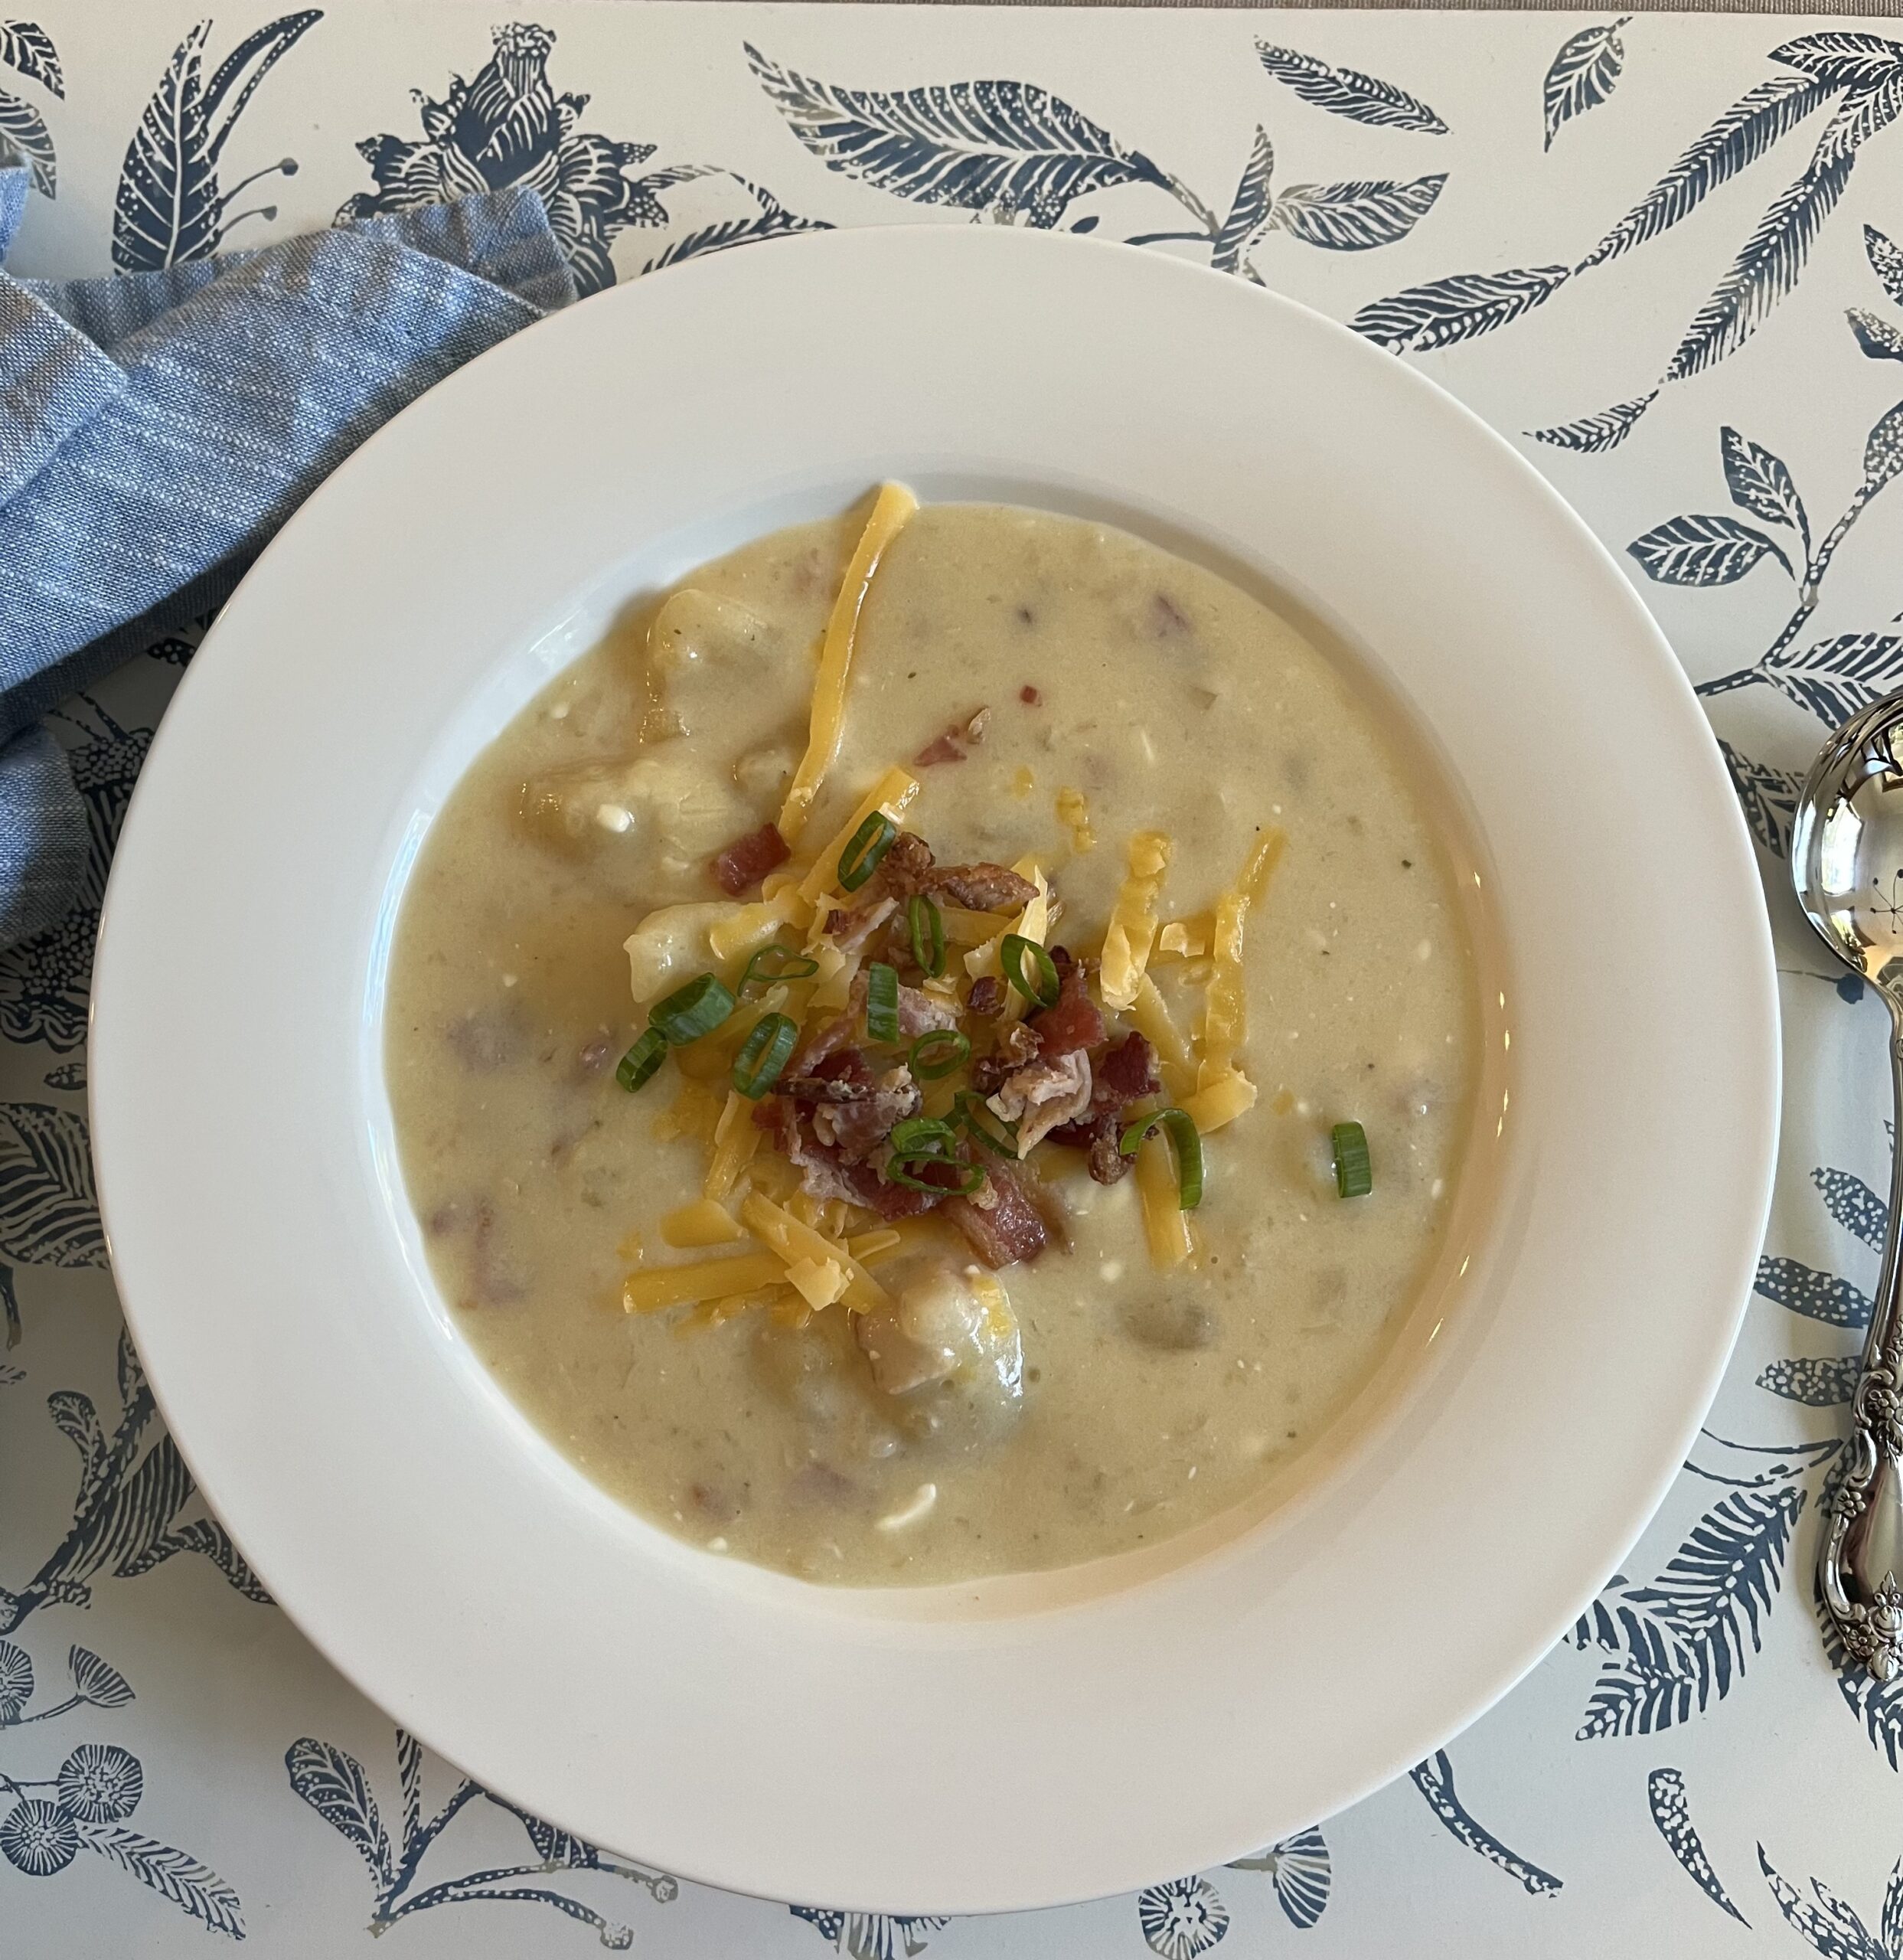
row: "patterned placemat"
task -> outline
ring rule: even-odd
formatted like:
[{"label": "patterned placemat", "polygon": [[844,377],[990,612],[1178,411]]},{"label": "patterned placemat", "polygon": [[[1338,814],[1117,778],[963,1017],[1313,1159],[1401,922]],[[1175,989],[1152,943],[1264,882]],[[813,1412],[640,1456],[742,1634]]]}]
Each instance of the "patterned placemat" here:
[{"label": "patterned placemat", "polygon": [[[637,1943],[652,1955],[1098,1956],[1220,1953],[1790,1954],[1902,1960],[1903,1693],[1839,1671],[1816,1623],[1807,1563],[1875,1266],[1888,1155],[1881,1012],[1810,943],[1781,885],[1794,776],[1830,721],[1903,676],[1903,44],[1851,21],[1536,15],[530,4],[519,15],[449,0],[336,0],[305,10],[187,0],[19,0],[0,32],[0,126],[39,166],[15,270],[62,275],[155,266],[483,181],[534,183],[591,285],[803,227],[853,223],[1006,221],[1061,227],[1216,261],[1338,316],[1455,390],[1550,475],[1636,578],[1708,702],[1772,886],[1789,1063],[1783,1178],[1754,1310],[1706,1436],[1647,1536],[1564,1643],[1493,1713],[1386,1792],[1236,1865],[1066,1912],[948,1925],[788,1909],[701,1890],[571,1838],[461,1779],[345,1687],[268,1602],[201,1503],[122,1340],[86,1155],[84,1004],[100,883],[151,731],[197,636],[171,637],[57,719],[94,818],[93,890],[56,933],[0,959],[0,1951],[31,1958],[194,1955],[240,1937],[273,1956],[337,1955],[383,1934],[410,1955],[560,1954]],[[172,191],[164,221],[117,195],[129,172]],[[854,1769],[814,1756],[814,1801]]]}]

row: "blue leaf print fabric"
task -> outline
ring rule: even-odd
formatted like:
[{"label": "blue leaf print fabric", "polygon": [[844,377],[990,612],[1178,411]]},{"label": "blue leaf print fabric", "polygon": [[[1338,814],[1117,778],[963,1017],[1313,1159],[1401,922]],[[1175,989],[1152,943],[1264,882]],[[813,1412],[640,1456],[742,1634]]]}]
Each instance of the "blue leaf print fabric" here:
[{"label": "blue leaf print fabric", "polygon": [[[297,501],[379,423],[457,365],[574,296],[575,286],[540,200],[518,188],[396,217],[378,216],[226,263],[197,263],[198,234],[186,216],[145,273],[106,288],[42,289],[0,276],[0,782],[13,799],[0,808],[0,949],[54,928],[80,894],[83,854],[74,789],[36,719],[169,626],[214,606]],[[178,85],[210,133],[195,149],[214,168],[224,138],[267,70],[315,16],[295,15],[246,41],[201,87],[195,40]]]}]

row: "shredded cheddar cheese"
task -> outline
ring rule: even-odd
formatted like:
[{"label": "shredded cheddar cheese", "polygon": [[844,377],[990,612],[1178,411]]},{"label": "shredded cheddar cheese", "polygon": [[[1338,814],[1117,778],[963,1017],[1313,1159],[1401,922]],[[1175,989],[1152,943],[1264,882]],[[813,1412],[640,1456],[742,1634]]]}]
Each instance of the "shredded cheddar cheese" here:
[{"label": "shredded cheddar cheese", "polygon": [[660,1233],[665,1243],[677,1249],[694,1249],[735,1242],[746,1235],[723,1205],[704,1197],[681,1206],[664,1216],[660,1224]]},{"label": "shredded cheddar cheese", "polygon": [[854,1258],[863,1266],[870,1266],[886,1259],[899,1250],[904,1243],[902,1235],[896,1230],[889,1227],[876,1229],[857,1235],[847,1241],[847,1246]]},{"label": "shredded cheddar cheese", "polygon": [[1158,930],[1154,904],[1173,852],[1169,837],[1157,831],[1139,831],[1132,836],[1127,848],[1127,876],[1119,893],[1105,936],[1102,956],[1101,984],[1105,1004],[1116,1011],[1128,1011],[1134,1005]]},{"label": "shredded cheddar cheese", "polygon": [[919,779],[896,765],[886,770],[799,879],[798,890],[801,899],[810,906],[836,887],[839,858],[864,821],[876,812],[881,812],[896,825],[920,790]]},{"label": "shredded cheddar cheese", "polygon": [[1160,1270],[1170,1270],[1188,1258],[1191,1252],[1187,1214],[1181,1209],[1176,1176],[1163,1135],[1154,1133],[1138,1148],[1135,1174],[1147,1239],[1153,1265]]},{"label": "shredded cheddar cheese", "polygon": [[808,745],[788,791],[777,826],[788,846],[796,844],[827,773],[837,756],[843,730],[846,696],[860,611],[883,553],[917,509],[917,500],[905,485],[889,482],[882,485],[834,602],[820,655],[812,695]]},{"label": "shredded cheddar cheese", "polygon": [[815,1259],[809,1257],[797,1259],[787,1268],[786,1279],[814,1310],[824,1309],[841,1298],[847,1289],[847,1275],[841,1263],[835,1259]]},{"label": "shredded cheddar cheese", "polygon": [[802,923],[806,910],[796,887],[782,887],[774,896],[739,907],[729,916],[708,927],[707,943],[716,961],[723,964],[749,956],[772,939],[783,926]]},{"label": "shredded cheddar cheese", "polygon": [[855,1259],[848,1247],[801,1223],[790,1211],[756,1193],[744,1200],[740,1210],[743,1223],[790,1267],[800,1261],[837,1261],[847,1279],[841,1296],[852,1311],[862,1312],[890,1305],[890,1297]]},{"label": "shredded cheddar cheese", "polygon": [[730,1091],[711,1135],[712,1153],[703,1184],[703,1201],[719,1202],[732,1194],[742,1171],[748,1166],[758,1148],[763,1133],[751,1122],[752,1104],[736,1090]]},{"label": "shredded cheddar cheese", "polygon": [[1209,954],[1213,929],[1213,916],[1206,914],[1166,923],[1160,929],[1156,948],[1157,956],[1168,956],[1187,960],[1203,958]]},{"label": "shredded cheddar cheese", "polygon": [[1285,844],[1284,835],[1278,830],[1270,830],[1261,837],[1238,884],[1222,895],[1216,910],[1212,940],[1213,969],[1208,982],[1199,1080],[1201,1087],[1209,1088],[1234,1071],[1235,1057],[1246,1036],[1246,1004],[1242,957],[1245,929],[1250,907],[1263,895]]},{"label": "shredded cheddar cheese", "polygon": [[[1034,884],[1036,893],[1014,922],[964,957],[967,974],[974,978],[985,977],[1003,978],[1002,944],[1006,934],[1014,933],[1038,945],[1046,945],[1053,919],[1049,885],[1036,859],[1028,857],[1020,859],[1011,869]],[[1007,986],[1004,1004],[997,1018],[1002,1024],[1020,1018],[1027,1004],[1014,988]]]},{"label": "shredded cheddar cheese", "polygon": [[629,1312],[650,1312],[677,1305],[719,1300],[778,1285],[785,1278],[785,1263],[772,1253],[752,1253],[687,1263],[632,1273],[625,1279],[622,1292],[624,1309]]},{"label": "shredded cheddar cheese", "polygon": [[1200,1086],[1196,1093],[1184,1098],[1182,1106],[1200,1133],[1206,1135],[1230,1122],[1255,1106],[1258,1093],[1255,1085],[1239,1070],[1233,1070]]}]

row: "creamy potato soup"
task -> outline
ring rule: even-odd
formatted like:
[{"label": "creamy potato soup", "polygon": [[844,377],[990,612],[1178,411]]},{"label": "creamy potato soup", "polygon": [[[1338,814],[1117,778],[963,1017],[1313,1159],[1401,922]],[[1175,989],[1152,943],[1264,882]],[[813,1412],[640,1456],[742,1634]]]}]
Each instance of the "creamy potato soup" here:
[{"label": "creamy potato soup", "polygon": [[1468,1125],[1480,1038],[1474,957],[1431,801],[1345,676],[1277,613],[1215,574],[1111,528],[1014,508],[915,505],[896,485],[847,516],[763,537],[640,606],[533,701],[475,762],[431,826],[404,896],[389,974],[387,1067],[403,1168],[437,1278],[460,1326],[513,1398],[589,1475],[661,1527],[707,1549],[826,1582],[910,1584],[1053,1566],[1154,1543],[1245,1499],[1339,1416],[1378,1364],[1440,1251]]}]

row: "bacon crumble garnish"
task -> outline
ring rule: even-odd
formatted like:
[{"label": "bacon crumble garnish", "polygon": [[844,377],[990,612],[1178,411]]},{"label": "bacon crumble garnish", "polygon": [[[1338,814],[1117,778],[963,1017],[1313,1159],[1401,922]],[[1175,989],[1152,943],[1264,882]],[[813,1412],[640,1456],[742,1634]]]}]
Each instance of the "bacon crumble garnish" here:
[{"label": "bacon crumble garnish", "polygon": [[975,1017],[992,1018],[1002,1011],[1007,999],[1005,983],[996,976],[984,975],[973,981],[966,1003],[967,1011]]},{"label": "bacon crumble garnish", "polygon": [[971,910],[1003,913],[1021,912],[1037,895],[1037,887],[1031,880],[1000,865],[982,861],[976,864],[935,867],[930,874],[930,888],[942,892],[955,903]]},{"label": "bacon crumble garnish", "polygon": [[1049,1131],[1049,1140],[1088,1151],[1090,1175],[1097,1182],[1107,1184],[1118,1182],[1132,1168],[1133,1160],[1122,1155],[1118,1145],[1121,1112],[1129,1104],[1157,1093],[1161,1086],[1155,1051],[1144,1036],[1133,1032],[1107,1050],[1095,1066],[1090,1106],[1081,1118]]},{"label": "bacon crumble garnish", "polygon": [[925,767],[965,760],[968,746],[982,743],[990,715],[989,707],[981,707],[961,723],[953,723],[929,743],[914,759],[914,766]]},{"label": "bacon crumble garnish", "polygon": [[733,841],[713,861],[712,871],[716,881],[730,896],[738,897],[759,884],[766,874],[788,861],[792,853],[775,825],[769,821],[756,831]]},{"label": "bacon crumble garnish", "polygon": [[952,1197],[942,1207],[943,1214],[959,1228],[981,1262],[994,1270],[1036,1258],[1048,1243],[1050,1234],[1043,1217],[1016,1177],[1000,1168],[991,1168],[984,1190],[970,1197]]},{"label": "bacon crumble garnish", "polygon": [[1088,972],[1085,963],[1073,958],[1064,947],[1053,947],[1050,957],[1059,974],[1060,989],[1056,1003],[1032,1017],[1027,1024],[1037,1041],[1039,1054],[1046,1060],[1054,1060],[1075,1051],[1097,1047],[1107,1038],[1102,1014],[1088,992]]},{"label": "bacon crumble garnish", "polygon": [[1019,698],[1024,704],[1033,707],[1041,705],[1042,697],[1040,692],[1036,686],[1027,684],[1020,688]]}]

